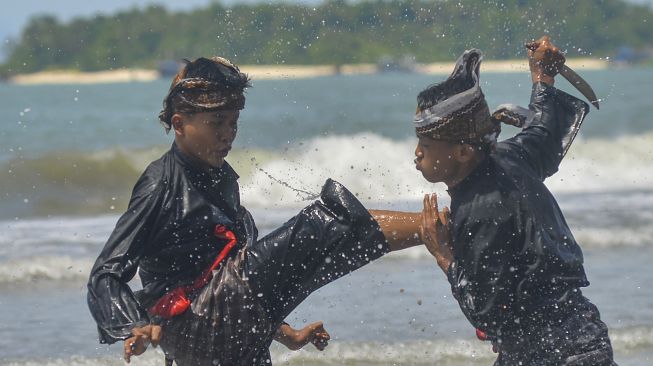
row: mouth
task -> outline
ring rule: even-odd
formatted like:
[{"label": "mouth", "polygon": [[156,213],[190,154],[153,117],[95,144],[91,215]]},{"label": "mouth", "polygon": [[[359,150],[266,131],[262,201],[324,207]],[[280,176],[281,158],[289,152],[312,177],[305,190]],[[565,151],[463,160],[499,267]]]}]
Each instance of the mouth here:
[{"label": "mouth", "polygon": [[224,148],[217,151],[219,155],[223,156],[221,157],[225,157],[227,156],[229,152],[232,148],[231,146],[228,146]]}]

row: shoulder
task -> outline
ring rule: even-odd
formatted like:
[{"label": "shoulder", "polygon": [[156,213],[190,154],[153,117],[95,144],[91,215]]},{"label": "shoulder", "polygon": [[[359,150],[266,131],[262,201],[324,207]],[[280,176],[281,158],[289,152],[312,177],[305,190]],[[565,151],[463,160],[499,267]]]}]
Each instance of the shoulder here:
[{"label": "shoulder", "polygon": [[528,152],[524,147],[524,143],[521,139],[520,132],[517,135],[497,143],[495,149],[492,154],[499,165],[504,165],[507,163],[522,165],[529,157]]},{"label": "shoulder", "polygon": [[163,156],[149,164],[137,181],[132,192],[132,200],[136,198],[152,196],[158,192],[161,192],[167,181],[169,181],[171,157],[170,152],[166,152]]},{"label": "shoulder", "polygon": [[456,200],[455,215],[459,224],[486,223],[490,223],[494,224],[509,221],[515,218],[515,214],[518,210],[521,201],[519,191],[506,170],[499,164],[493,161],[492,168],[487,174],[481,175],[475,180],[474,184],[467,188],[460,198]]}]

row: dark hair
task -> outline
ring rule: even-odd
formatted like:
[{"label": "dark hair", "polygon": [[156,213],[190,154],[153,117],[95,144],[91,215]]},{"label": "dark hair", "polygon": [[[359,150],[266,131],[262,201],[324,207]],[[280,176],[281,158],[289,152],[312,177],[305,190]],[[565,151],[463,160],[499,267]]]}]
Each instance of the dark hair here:
[{"label": "dark hair", "polygon": [[201,57],[193,61],[184,60],[186,64],[173,78],[169,91],[163,103],[163,109],[158,116],[166,131],[170,129],[172,115],[176,113],[190,113],[232,109],[240,110],[244,108],[245,101],[244,90],[251,86],[250,79],[247,74],[241,72],[236,65],[221,57],[206,58]]},{"label": "dark hair", "polygon": [[419,110],[424,110],[453,96],[474,87],[475,83],[471,76],[474,72],[474,69],[479,62],[480,53],[476,53],[470,52],[468,58],[464,64],[457,65],[450,77],[443,82],[432,84],[418,94],[417,99]]},{"label": "dark hair", "polygon": [[209,58],[201,57],[193,61],[184,59],[185,65],[174,77],[170,88],[171,90],[178,82],[183,79],[198,78],[217,83],[221,85],[224,89],[230,89],[243,92],[245,88],[250,87],[250,79],[247,74],[241,73],[237,66],[225,59],[220,57]]}]

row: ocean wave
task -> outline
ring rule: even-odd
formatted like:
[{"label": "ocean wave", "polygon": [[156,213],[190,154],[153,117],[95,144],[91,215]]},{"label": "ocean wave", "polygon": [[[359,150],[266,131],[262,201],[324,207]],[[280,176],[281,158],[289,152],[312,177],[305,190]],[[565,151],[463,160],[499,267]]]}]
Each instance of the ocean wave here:
[{"label": "ocean wave", "polygon": [[0,263],[0,285],[5,284],[20,284],[37,283],[49,281],[73,283],[78,284],[84,283],[88,278],[93,261],[91,258],[78,259],[66,256],[37,256],[33,257],[6,261]]},{"label": "ocean wave", "polygon": [[[359,134],[352,136],[339,136],[323,137],[306,142],[303,147],[292,150],[281,159],[257,165],[257,169],[250,179],[242,181],[244,201],[251,201],[257,204],[273,205],[295,204],[302,201],[304,194],[291,190],[288,186],[311,192],[319,192],[319,188],[326,178],[331,177],[342,182],[364,202],[393,202],[420,199],[424,193],[435,192],[445,195],[445,185],[427,183],[413,165],[415,140],[397,141],[371,134]],[[637,189],[650,189],[653,185],[653,134],[641,136],[632,136],[611,140],[578,140],[561,165],[558,173],[545,182],[553,192],[586,192],[619,191]],[[270,177],[283,181],[286,185],[281,184]]]},{"label": "ocean wave", "polygon": [[[20,360],[6,360],[2,363],[7,366],[96,366],[100,365],[107,366],[124,366],[125,363],[121,356],[111,357],[107,356],[103,357],[72,356],[68,358],[56,358]],[[148,352],[137,359],[134,363],[135,365],[152,366],[161,366],[163,355],[157,357],[154,352]]]},{"label": "ocean wave", "polygon": [[331,342],[326,350],[322,352],[318,352],[309,348],[295,352],[289,352],[279,347],[272,347],[272,357],[276,362],[289,365],[341,365],[345,364],[368,365],[450,365],[489,364],[497,356],[491,352],[490,344],[474,340],[456,340],[421,340],[405,342]]},{"label": "ocean wave", "polygon": [[653,326],[633,326],[624,328],[610,329],[609,334],[615,352],[634,352],[640,350],[651,350],[653,346]]},{"label": "ocean wave", "polygon": [[[9,252],[16,245],[9,245],[9,250],[3,250],[6,254],[0,256],[0,285],[17,284],[34,284],[48,282],[60,282],[82,284],[87,280],[90,269],[106,238],[94,238],[92,243],[86,242],[67,242],[63,234],[58,242],[48,242],[46,238],[23,239],[23,245],[17,254]],[[643,225],[636,231],[631,229],[627,230],[616,228],[577,228],[573,230],[575,238],[584,250],[602,250],[606,249],[648,247],[652,246],[653,228],[649,225]],[[422,245],[387,254],[383,260],[401,261],[431,260],[432,256]],[[55,254],[60,252],[78,253],[77,256],[61,254]],[[269,227],[277,227],[281,222],[274,222]],[[106,226],[107,237],[112,226]]]},{"label": "ocean wave", "polygon": [[[275,150],[235,149],[228,159],[241,176],[243,203],[249,207],[299,207],[317,193],[327,177],[341,182],[366,203],[396,202],[419,199],[425,193],[433,191],[445,195],[445,185],[427,183],[413,165],[415,139],[396,140],[369,133],[346,136],[325,136],[290,145],[286,148]],[[35,158],[17,158],[1,164],[0,171],[8,172],[0,178],[0,194],[6,199],[0,214],[6,217],[49,215],[112,213],[124,210],[134,183],[147,164],[164,153],[167,146],[148,149],[127,150],[121,148],[89,153],[62,151]],[[637,136],[627,136],[610,140],[593,139],[587,140],[578,139],[563,162],[558,173],[547,180],[546,184],[555,192],[590,192],[642,189],[650,189],[653,185],[653,134]]]},{"label": "ocean wave", "polygon": [[652,133],[633,136],[627,136],[611,139],[578,139],[574,144],[560,166],[559,172],[545,182],[553,192],[580,192],[636,189],[640,188],[649,189],[653,188],[653,137]]},{"label": "ocean wave", "polygon": [[[102,215],[87,217],[59,216],[48,218],[35,218],[19,220],[8,220],[0,221],[0,241],[1,247],[0,254],[6,254],[2,249],[11,250],[21,249],[22,246],[29,246],[38,243],[72,243],[94,245],[105,241],[112,227],[118,219],[118,215]],[[8,248],[11,244],[14,248]]]},{"label": "ocean wave", "polygon": [[[289,365],[339,365],[346,364],[379,365],[485,365],[490,364],[497,357],[491,350],[490,344],[473,339],[447,339],[445,340],[419,340],[407,342],[331,342],[328,348],[323,352],[317,352],[309,348],[298,352],[289,352],[279,347],[272,347],[273,360]],[[653,327],[647,326],[637,326],[618,329],[610,329],[610,336],[615,354],[630,353],[649,350],[653,345]]]},{"label": "ocean wave", "polygon": [[618,227],[596,228],[577,227],[573,229],[574,236],[577,242],[584,248],[607,248],[653,246],[653,227],[649,225],[644,225],[634,229],[626,229]]},{"label": "ocean wave", "polygon": [[[378,342],[372,341],[360,342],[331,341],[325,351],[319,352],[308,346],[300,351],[289,351],[276,343],[271,347],[272,364],[316,366],[321,365],[434,365],[489,365],[496,357],[489,344],[472,339],[443,339],[441,340],[419,340],[403,342]],[[638,352],[645,352],[653,346],[653,326],[637,326],[610,330],[610,335],[617,360],[621,358],[637,358]],[[106,356],[96,357],[73,356],[68,358],[48,359],[7,360],[3,364],[11,366],[84,366],[99,365],[116,366],[125,364],[120,357],[110,357]],[[160,350],[150,351],[135,359],[136,364],[146,366],[162,364],[163,355]]]}]

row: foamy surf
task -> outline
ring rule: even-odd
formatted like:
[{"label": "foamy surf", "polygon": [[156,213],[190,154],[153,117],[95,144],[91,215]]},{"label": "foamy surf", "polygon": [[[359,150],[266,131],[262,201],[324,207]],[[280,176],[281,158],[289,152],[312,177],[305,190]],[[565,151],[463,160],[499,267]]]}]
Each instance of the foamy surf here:
[{"label": "foamy surf", "polygon": [[[397,141],[372,134],[360,134],[351,136],[336,136],[316,138],[295,149],[290,150],[280,159],[256,166],[261,169],[248,179],[242,181],[244,199],[266,205],[297,204],[302,198],[300,194],[273,181],[270,176],[285,181],[288,185],[308,191],[317,192],[326,178],[330,177],[344,184],[362,200],[374,202],[392,202],[419,199],[424,193],[436,192],[444,195],[444,185],[427,183],[415,168],[413,163],[415,144],[414,140]],[[577,140],[562,164],[558,173],[545,182],[555,192],[594,192],[653,188],[653,134],[648,135],[624,137],[613,140]]]},{"label": "foamy surf", "polygon": [[[468,339],[450,339],[416,340],[401,342],[352,341],[332,340],[324,352],[315,351],[310,345],[300,351],[289,351],[275,342],[271,348],[273,365],[303,365],[307,366],[330,365],[428,365],[487,365],[492,363],[496,356],[491,350],[490,344],[470,338]],[[619,362],[620,356],[624,358],[650,349],[653,345],[653,327],[641,326],[610,330],[613,348]],[[95,357],[73,356],[69,358],[56,358],[30,359],[17,361],[5,360],[4,365],[13,366],[90,366],[100,365],[113,366],[123,366],[124,362],[119,355],[119,347],[112,347],[112,351],[116,352],[115,356],[103,356]],[[143,355],[132,359],[133,366],[154,366],[162,364],[164,354],[159,350],[149,350]]]},{"label": "foamy surf", "polygon": [[14,284],[25,285],[31,283],[53,281],[80,284],[84,283],[88,278],[93,261],[92,258],[76,259],[66,256],[37,256],[30,258],[6,261],[0,262],[0,285],[5,284]]},{"label": "foamy surf", "polygon": [[[76,257],[68,255],[40,254],[40,248],[50,245],[44,242],[32,246],[28,251],[31,255],[19,256],[6,256],[0,257],[0,286],[4,285],[17,284],[23,286],[49,282],[73,285],[82,285],[87,281],[92,265],[106,238],[87,248],[80,249],[73,243],[66,244],[67,247],[77,248],[77,252],[85,252],[85,255]],[[637,231],[614,228],[573,228],[575,237],[583,249],[588,250],[649,247],[651,243],[650,239],[653,235],[653,228],[649,225],[639,227]],[[400,261],[432,261],[432,256],[423,246],[419,246],[387,254],[383,260]],[[113,226],[106,226],[107,233]]]},{"label": "foamy surf", "polygon": [[[279,150],[237,149],[227,158],[241,176],[242,200],[247,207],[299,207],[318,193],[326,178],[332,178],[344,184],[364,202],[383,203],[420,200],[424,193],[435,192],[446,197],[443,184],[430,184],[424,180],[413,164],[415,139],[396,140],[370,133],[361,133],[349,136],[322,136],[285,147]],[[2,163],[1,169],[10,173],[0,178],[0,193],[6,199],[0,214],[6,217],[21,217],[45,215],[115,213],[124,210],[132,187],[140,173],[150,161],[156,159],[165,151],[166,147],[134,150],[113,149],[92,153],[63,151],[32,158],[18,158]],[[639,136],[627,136],[609,140],[599,139],[577,140],[555,175],[546,180],[546,184],[556,193],[577,193],[653,189],[653,134]]]}]

